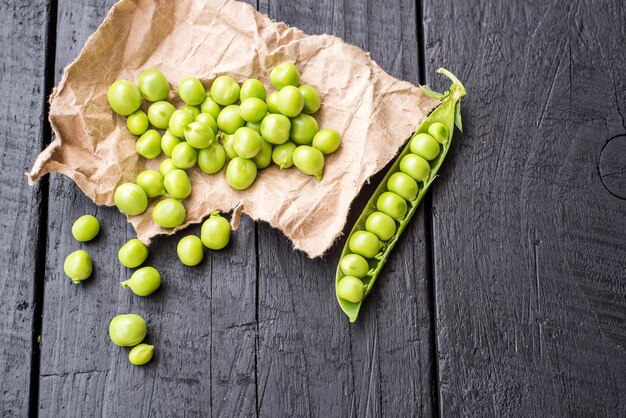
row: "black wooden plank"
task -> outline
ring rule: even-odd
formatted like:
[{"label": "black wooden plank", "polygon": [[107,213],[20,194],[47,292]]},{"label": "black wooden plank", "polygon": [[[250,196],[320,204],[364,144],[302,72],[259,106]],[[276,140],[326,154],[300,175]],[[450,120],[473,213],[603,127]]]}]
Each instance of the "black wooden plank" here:
[{"label": "black wooden plank", "polygon": [[0,409],[2,416],[24,416],[28,413],[31,396],[36,399],[36,390],[30,393],[30,380],[31,366],[35,374],[38,366],[38,321],[35,316],[40,310],[40,295],[43,265],[36,260],[46,236],[41,234],[41,214],[45,204],[44,194],[47,187],[45,183],[30,187],[24,175],[46,140],[43,115],[46,101],[46,56],[48,23],[50,3],[45,1],[32,5],[23,5],[18,2],[0,2],[0,20],[4,23],[0,29],[0,60],[1,66],[0,87],[0,100],[3,110],[0,114],[0,149],[2,173],[0,184],[2,203],[0,207],[0,292],[2,300],[0,304]]},{"label": "black wooden plank", "polygon": [[[442,64],[466,81],[468,95],[463,108],[465,133],[457,140],[433,193],[433,222],[441,415],[446,416],[626,416],[626,360],[626,296],[624,262],[626,258],[626,201],[611,194],[603,185],[597,168],[601,152],[608,139],[625,132],[626,92],[623,75],[626,71],[624,1],[557,2],[463,1],[425,1],[426,74],[430,76]],[[435,86],[443,87],[448,83],[429,77]]]},{"label": "black wooden plank", "polygon": [[[423,211],[406,231],[375,290],[370,296],[358,322],[351,326],[336,304],[334,293],[334,273],[345,237],[338,242],[324,259],[310,260],[294,250],[285,237],[265,224],[258,224],[259,260],[259,293],[258,394],[259,414],[263,416],[305,415],[318,416],[395,416],[428,415],[433,411],[429,333],[431,328],[428,301]],[[259,8],[273,18],[298,27],[309,33],[332,33],[371,52],[374,59],[393,75],[416,83],[418,78],[418,61],[415,2],[399,0],[385,3],[383,8],[375,2],[310,1],[298,2],[261,1]],[[349,223],[353,223],[373,189],[372,185],[366,188],[354,206]]]},{"label": "black wooden plank", "polygon": [[[140,298],[120,287],[118,282],[132,273],[117,263],[117,249],[135,233],[115,208],[96,207],[67,178],[53,174],[51,178],[47,261],[40,388],[40,412],[42,416],[217,416],[254,415],[256,411],[255,384],[255,346],[254,331],[256,282],[255,223],[245,217],[228,248],[218,253],[207,253],[204,262],[196,268],[185,267],[176,259],[177,240],[189,233],[200,233],[197,226],[171,237],[154,240],[147,263],[158,268],[163,277],[162,289],[147,298]],[[97,27],[115,1],[85,0],[79,2],[64,0],[59,3],[59,24],[57,51],[57,77],[61,74],[62,68],[75,58],[87,38]],[[127,350],[116,347],[108,339],[108,322],[114,315],[128,312],[143,314],[149,325],[148,341],[155,344],[156,355],[152,363],[143,367],[132,366],[127,360]],[[78,248],[85,248],[91,253],[95,264],[95,276],[78,286],[73,286],[63,274],[62,263],[65,255]],[[85,213],[94,213],[102,221],[102,232],[94,242],[79,245],[70,235],[72,220]]]}]

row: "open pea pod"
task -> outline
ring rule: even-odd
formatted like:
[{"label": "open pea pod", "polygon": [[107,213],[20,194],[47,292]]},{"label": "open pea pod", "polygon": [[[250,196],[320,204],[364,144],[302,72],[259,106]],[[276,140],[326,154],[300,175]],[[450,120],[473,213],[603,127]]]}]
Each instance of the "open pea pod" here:
[{"label": "open pea pod", "polygon": [[[419,191],[413,199],[406,201],[407,207],[406,214],[399,219],[394,220],[396,228],[392,237],[385,241],[379,241],[380,249],[372,258],[360,254],[368,263],[367,273],[362,277],[351,277],[344,283],[340,284],[341,280],[347,277],[343,270],[341,261],[337,267],[335,287],[338,301],[342,309],[348,317],[350,322],[355,322],[357,318],[364,299],[370,292],[397,241],[410,221],[421,201],[436,177],[439,169],[449,150],[455,125],[461,131],[460,99],[467,93],[461,82],[451,73],[441,67],[437,72],[446,76],[453,82],[446,93],[439,93],[431,90],[424,86],[420,87],[427,95],[442,100],[439,105],[420,126],[410,140],[421,134],[428,133],[431,126],[436,123],[445,126],[445,137],[436,139],[442,145],[437,156],[428,161],[430,171],[427,177],[418,182]],[[401,172],[400,161],[407,155],[411,153],[411,141],[409,141],[404,148],[368,202],[363,212],[355,223],[341,255],[341,260],[346,256],[352,254],[349,244],[353,235],[359,231],[366,231],[366,221],[371,214],[378,211],[377,202],[381,195],[388,191],[387,186],[388,180],[393,174]],[[347,298],[355,300],[350,302]]]}]

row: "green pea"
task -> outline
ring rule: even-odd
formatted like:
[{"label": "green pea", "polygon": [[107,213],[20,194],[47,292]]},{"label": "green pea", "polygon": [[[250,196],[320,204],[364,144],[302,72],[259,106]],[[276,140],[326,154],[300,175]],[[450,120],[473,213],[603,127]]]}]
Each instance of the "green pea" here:
[{"label": "green pea", "polygon": [[169,94],[170,88],[167,79],[163,73],[156,69],[148,69],[150,70],[143,71],[138,80],[139,89],[143,97],[152,102],[166,100]]},{"label": "green pea", "polygon": [[200,113],[195,119],[196,122],[200,122],[204,124],[207,124],[212,130],[215,136],[216,134],[217,136],[218,130],[217,123],[213,116],[207,113]]},{"label": "green pea", "polygon": [[138,185],[144,190],[148,198],[152,198],[161,195],[164,191],[164,179],[160,172],[155,170],[144,170],[137,176],[136,183]]},{"label": "green pea", "polygon": [[202,261],[204,253],[204,248],[201,239],[194,235],[188,235],[179,240],[177,247],[177,253],[180,260],[184,265],[189,266],[196,266]]},{"label": "green pea", "polygon": [[216,143],[206,148],[202,149],[198,152],[198,157],[197,164],[202,171],[207,174],[213,174],[219,172],[225,164],[226,158],[226,153],[224,148],[220,143]]},{"label": "green pea", "polygon": [[247,79],[241,86],[240,93],[240,99],[242,102],[247,99],[253,97],[257,98],[263,101],[266,99],[266,91],[265,87],[262,82],[257,79]]},{"label": "green pea", "polygon": [[351,276],[345,276],[337,283],[336,292],[339,297],[353,303],[358,303],[363,299],[365,291],[365,287],[362,281],[358,278]]},{"label": "green pea", "polygon": [[261,137],[261,148],[259,152],[253,157],[253,160],[256,165],[258,169],[262,169],[266,168],[271,164],[272,160],[272,145],[266,141]]},{"label": "green pea", "polygon": [[330,154],[334,152],[339,148],[341,141],[341,135],[336,131],[332,129],[322,129],[315,134],[312,141],[312,146],[318,149],[325,154]]},{"label": "green pea", "polygon": [[200,80],[194,77],[186,77],[179,83],[178,88],[178,92],[181,99],[188,105],[200,105],[205,100],[206,96],[206,91]]},{"label": "green pea", "polygon": [[147,296],[151,294],[159,288],[161,283],[161,275],[155,268],[148,266],[139,269],[132,274],[129,280],[121,282],[122,288],[130,288],[133,293],[139,296]]},{"label": "green pea", "polygon": [[193,167],[197,161],[198,151],[187,142],[183,141],[175,146],[172,152],[171,159],[174,165],[178,168],[183,169],[187,169]]},{"label": "green pea", "polygon": [[281,114],[269,114],[262,120],[261,127],[261,134],[266,141],[277,145],[285,143],[289,138],[291,123],[288,117]]},{"label": "green pea", "polygon": [[173,228],[180,225],[184,222],[186,214],[185,208],[181,202],[173,198],[166,198],[158,203],[154,208],[152,214],[153,220],[159,225],[166,228]]},{"label": "green pea", "polygon": [[149,122],[148,117],[142,110],[138,110],[128,116],[127,121],[127,127],[129,131],[133,134],[138,136],[142,134],[147,130],[149,126]]},{"label": "green pea", "polygon": [[417,183],[413,178],[406,174],[402,172],[396,172],[390,176],[387,182],[387,188],[388,190],[397,194],[408,201],[412,201],[417,195],[419,191],[419,187]]},{"label": "green pea", "polygon": [[135,112],[140,108],[142,99],[139,88],[130,82],[125,80],[117,80],[111,84],[107,91],[107,99],[110,106],[115,113],[123,116],[127,116]]},{"label": "green pea", "polygon": [[211,96],[214,101],[223,106],[227,106],[236,103],[239,98],[240,90],[240,86],[232,77],[223,75],[215,79],[211,87]]},{"label": "green pea", "polygon": [[236,157],[230,161],[227,167],[226,174],[226,178],[229,185],[236,190],[245,190],[251,186],[256,178],[257,172],[257,165],[251,160],[240,157]]},{"label": "green pea", "polygon": [[296,149],[296,145],[290,141],[288,141],[283,144],[274,146],[272,153],[272,161],[276,164],[282,169],[289,168],[293,166],[293,153]]},{"label": "green pea", "polygon": [[248,122],[259,122],[264,118],[267,113],[267,106],[265,102],[258,98],[254,97],[250,97],[241,102],[240,109],[241,115],[244,120]]},{"label": "green pea", "polygon": [[273,91],[267,98],[266,103],[268,111],[268,113],[274,114],[278,114],[280,113],[278,109],[278,91]]},{"label": "green pea", "polygon": [[312,87],[308,85],[302,85],[298,87],[304,98],[304,105],[302,111],[303,112],[308,114],[312,114],[318,111],[321,106],[321,99],[319,93]]},{"label": "green pea", "polygon": [[217,103],[208,95],[204,101],[201,106],[201,113],[210,114],[216,121],[218,117],[218,116],[222,109],[222,107]]},{"label": "green pea", "polygon": [[310,145],[314,137],[318,131],[318,125],[316,119],[309,115],[305,114],[299,114],[299,115],[291,119],[290,139],[296,144],[301,145]]},{"label": "green pea", "polygon": [[261,123],[260,121],[258,122],[246,122],[246,124],[245,126],[254,130],[260,134],[261,132]]},{"label": "green pea", "polygon": [[273,86],[278,90],[280,90],[286,86],[296,86],[296,87],[300,85],[300,74],[298,70],[295,65],[291,62],[283,62],[271,70],[270,75],[270,80]]},{"label": "green pea", "polygon": [[75,285],[86,279],[89,278],[92,272],[92,263],[90,255],[85,250],[77,250],[67,256],[64,263],[64,273],[70,278]]},{"label": "green pea", "polygon": [[168,129],[170,119],[172,115],[177,109],[170,103],[166,101],[159,101],[150,105],[148,109],[148,118],[151,124],[157,128],[162,129]]},{"label": "green pea", "polygon": [[233,146],[234,142],[234,135],[230,135],[221,133],[223,134],[221,135],[224,148],[227,155],[229,159],[233,159],[238,156]]},{"label": "green pea", "polygon": [[174,148],[177,145],[182,141],[180,138],[172,134],[168,129],[163,135],[161,139],[161,147],[163,152],[167,157],[171,156]]},{"label": "green pea", "polygon": [[422,133],[414,136],[410,143],[410,149],[412,153],[420,156],[429,161],[435,159],[439,155],[440,149],[439,143],[429,134]]},{"label": "green pea", "polygon": [[235,132],[233,142],[233,147],[238,156],[245,158],[252,158],[261,150],[262,142],[261,135],[252,129],[245,127],[241,127]]},{"label": "green pea", "polygon": [[187,125],[184,132],[185,138],[190,145],[197,149],[205,148],[209,146],[214,143],[215,138],[213,130],[209,124],[197,121],[195,121]]},{"label": "green pea", "polygon": [[168,159],[165,159],[160,163],[159,170],[162,176],[164,177],[170,172],[173,170],[177,169],[177,168],[174,164],[171,158],[166,158]]},{"label": "green pea", "polygon": [[90,241],[95,238],[98,234],[100,230],[100,226],[99,222],[97,218],[91,215],[83,215],[77,219],[74,223],[72,227],[72,234],[75,239],[80,242],[85,242]]},{"label": "green pea", "polygon": [[365,258],[360,255],[356,254],[347,254],[341,258],[340,263],[340,268],[344,275],[349,276],[353,276],[358,278],[362,278],[366,276],[370,269],[369,264]]},{"label": "green pea", "polygon": [[403,219],[406,214],[408,209],[407,202],[401,197],[395,193],[391,192],[383,192],[377,200],[376,206],[378,210],[388,215],[394,219],[399,221]]},{"label": "green pea", "polygon": [[202,223],[201,232],[201,241],[206,247],[212,250],[221,250],[229,243],[231,235],[231,228],[228,220],[220,216],[218,212],[212,212],[209,218]]},{"label": "green pea", "polygon": [[181,109],[178,109],[171,115],[168,126],[172,134],[180,138],[184,137],[184,129],[189,123],[193,122],[194,118],[191,112],[186,111]]},{"label": "green pea", "polygon": [[109,335],[112,342],[119,346],[135,346],[143,341],[147,333],[147,328],[145,320],[141,316],[134,314],[125,314],[121,315],[118,315],[112,319],[109,325]]},{"label": "green pea", "polygon": [[381,250],[381,243],[377,236],[371,232],[365,231],[355,231],[349,239],[349,247],[350,251],[366,258],[372,258]]},{"label": "green pea", "polygon": [[293,153],[293,160],[294,164],[299,170],[305,174],[314,176],[319,181],[321,181],[324,164],[324,156],[321,151],[306,145],[301,145],[296,148]]},{"label": "green pea", "polygon": [[168,173],[164,178],[164,185],[165,189],[170,196],[177,199],[184,199],[188,197],[191,193],[191,183],[189,177],[185,171],[180,169],[176,169]]},{"label": "green pea", "polygon": [[430,171],[430,166],[428,162],[423,158],[417,155],[409,153],[402,158],[399,165],[401,172],[405,173],[410,176],[417,181],[424,182],[429,179]]},{"label": "green pea", "polygon": [[381,212],[376,211],[369,215],[366,221],[365,228],[368,231],[373,233],[382,241],[387,241],[391,239],[394,235],[396,231],[396,224],[393,218],[386,214]]},{"label": "green pea", "polygon": [[439,122],[434,122],[428,127],[428,132],[438,143],[443,144],[447,143],[449,135],[448,130],[444,124]]},{"label": "green pea", "polygon": [[147,207],[147,196],[144,190],[136,184],[132,183],[124,183],[116,188],[114,195],[114,202],[117,208],[122,212],[130,216],[138,215],[144,212]]},{"label": "green pea", "polygon": [[289,117],[294,117],[298,115],[302,111],[304,104],[304,98],[302,94],[298,88],[294,86],[286,86],[279,90],[277,104],[279,112],[282,114]]},{"label": "green pea", "polygon": [[154,347],[155,346],[143,343],[132,348],[129,353],[128,357],[131,364],[139,366],[148,363],[153,357],[154,351]]},{"label": "green pea", "polygon": [[148,255],[148,247],[142,242],[138,239],[135,238],[128,241],[119,249],[118,254],[118,259],[122,265],[128,268],[135,268],[139,266],[147,259]]},{"label": "green pea", "polygon": [[240,107],[237,105],[229,105],[224,108],[220,113],[217,120],[217,125],[220,130],[228,134],[234,134],[237,129],[244,126],[245,120],[241,116],[240,111]]},{"label": "green pea", "polygon": [[136,152],[140,155],[147,159],[153,159],[159,156],[162,152],[161,145],[161,136],[158,131],[150,129],[140,136],[136,143]]},{"label": "green pea", "polygon": [[194,119],[200,114],[200,108],[197,106],[189,105],[185,105],[180,109],[191,113]]}]

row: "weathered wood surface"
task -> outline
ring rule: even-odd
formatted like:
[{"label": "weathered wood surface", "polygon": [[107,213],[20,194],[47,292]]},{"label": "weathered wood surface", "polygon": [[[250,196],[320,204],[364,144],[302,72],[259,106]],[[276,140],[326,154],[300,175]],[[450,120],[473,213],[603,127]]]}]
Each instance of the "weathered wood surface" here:
[{"label": "weathered wood surface", "polygon": [[[1,96],[7,100],[0,126],[3,165],[2,254],[0,321],[0,416],[28,415],[54,416],[626,416],[626,298],[625,277],[626,207],[623,182],[626,93],[624,3],[610,2],[536,4],[515,2],[389,1],[383,6],[373,1],[261,1],[251,3],[270,16],[311,33],[333,33],[365,49],[390,74],[416,83],[425,79],[443,90],[448,83],[434,74],[442,64],[464,80],[469,94],[463,106],[465,132],[456,142],[429,199],[404,235],[356,324],[350,326],[335,303],[332,279],[344,236],[323,260],[307,260],[281,233],[245,218],[226,251],[208,253],[199,268],[184,268],[176,258],[176,242],[185,234],[199,232],[197,227],[154,243],[148,263],[162,271],[164,287],[149,298],[138,298],[118,284],[131,273],[117,263],[117,248],[134,234],[116,209],[96,207],[66,178],[56,175],[31,189],[22,176],[49,135],[43,128],[46,87],[46,38],[52,36],[47,64],[56,81],[112,6],[113,0],[63,0],[26,6],[0,1],[3,30]],[[126,358],[128,350],[110,344],[107,333],[108,321],[117,313],[136,312],[145,316],[157,358],[146,367],[131,367]],[[77,287],[63,276],[62,260],[78,247],[88,249],[95,260],[95,276]],[[104,229],[94,242],[79,245],[70,235],[72,221],[86,212],[99,216]],[[369,184],[355,203],[348,224],[352,224],[374,186]],[[43,302],[42,325],[34,314]],[[41,357],[34,340],[41,333]]]},{"label": "weathered wood surface", "polygon": [[598,169],[600,153],[609,139],[626,131],[624,112],[626,106],[625,5],[623,1],[557,2],[480,1],[466,2],[450,0],[424,3],[426,71],[429,81],[437,66],[446,66],[467,83],[468,95],[463,107],[465,132],[456,142],[433,194],[433,227],[439,381],[442,416],[626,416],[626,200],[615,197],[603,186]]}]

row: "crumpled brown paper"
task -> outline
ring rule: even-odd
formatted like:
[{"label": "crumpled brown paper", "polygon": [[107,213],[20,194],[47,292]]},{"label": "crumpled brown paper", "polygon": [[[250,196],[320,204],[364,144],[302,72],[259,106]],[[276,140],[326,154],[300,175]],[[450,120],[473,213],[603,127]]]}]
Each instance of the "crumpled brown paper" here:
[{"label": "crumpled brown paper", "polygon": [[[298,29],[271,20],[248,5],[232,1],[188,0],[122,0],[113,7],[100,27],[88,40],[78,58],[65,69],[62,79],[50,98],[50,120],[56,138],[38,157],[28,177],[32,183],[53,170],[70,177],[97,204],[113,205],[113,193],[118,184],[134,180],[139,172],[147,168],[156,169],[164,157],[147,161],[135,153],[135,137],[126,130],[125,119],[113,113],[106,102],[107,87],[118,78],[136,82],[143,69],[158,68],[165,74],[174,89],[185,75],[197,76],[208,87],[215,77],[227,73],[241,82],[250,77],[257,77],[269,88],[269,71],[284,60],[294,60],[302,75],[302,83],[314,86],[322,95],[322,108],[315,116],[321,128],[334,128],[342,134],[343,141],[339,150],[327,158],[322,182],[293,169],[281,171],[274,165],[260,172],[253,186],[245,191],[235,191],[227,185],[223,171],[214,175],[205,175],[197,167],[189,171],[194,191],[184,203],[187,209],[186,223],[174,230],[162,229],[151,220],[153,201],[144,215],[129,217],[141,241],[148,242],[157,234],[170,234],[190,224],[199,222],[214,210],[225,211],[234,210],[233,223],[237,225],[241,212],[282,230],[295,246],[312,258],[321,256],[342,232],[350,205],[367,179],[386,165],[438,102],[427,97],[415,86],[389,76],[363,51],[333,36],[308,36]],[[181,103],[174,92],[169,96],[175,105]]]}]

